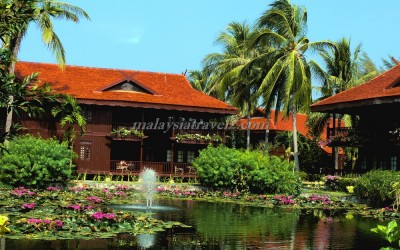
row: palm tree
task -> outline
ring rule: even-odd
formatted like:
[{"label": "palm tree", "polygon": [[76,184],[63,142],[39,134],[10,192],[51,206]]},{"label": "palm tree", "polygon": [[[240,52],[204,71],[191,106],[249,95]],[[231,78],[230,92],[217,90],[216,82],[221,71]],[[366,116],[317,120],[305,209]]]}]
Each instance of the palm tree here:
[{"label": "palm tree", "polygon": [[389,59],[382,59],[383,63],[383,66],[382,70],[388,70],[397,65],[400,64],[400,60],[395,58],[394,56],[390,55],[389,54]]},{"label": "palm tree", "polygon": [[72,148],[75,140],[76,139],[75,124],[80,128],[80,133],[82,136],[85,132],[86,121],[82,114],[82,109],[78,104],[75,98],[69,95],[61,95],[58,97],[62,98],[62,101],[58,102],[51,110],[52,115],[59,120],[61,127],[65,129],[63,136],[63,141],[66,141],[71,149],[70,167],[72,164],[72,160],[73,152]]},{"label": "palm tree", "polygon": [[[193,70],[189,71],[189,80],[193,88],[214,97],[218,98],[219,96],[215,89],[211,89],[211,79],[212,75],[207,68],[203,68],[202,70]],[[222,99],[220,100],[224,101],[226,100]]]},{"label": "palm tree", "polygon": [[[341,40],[335,43],[336,44],[335,48],[329,50],[323,51],[319,53],[325,65],[326,70],[323,70],[315,61],[311,60],[310,64],[316,78],[322,82],[322,86],[319,88],[321,95],[320,100],[327,98],[348,89],[363,83],[367,81],[378,74],[378,72],[375,66],[369,58],[366,53],[361,54],[361,45],[356,46],[353,53],[351,49],[351,41],[343,37]],[[323,129],[323,128],[330,118],[329,114],[325,113],[323,114],[314,114],[310,116],[310,121],[309,123],[315,135],[320,135]],[[338,148],[334,148],[335,169],[338,169]],[[344,117],[340,114],[336,117],[334,113],[333,118],[335,123],[338,118],[338,126],[340,126],[341,122]],[[355,120],[354,116],[351,120]]]},{"label": "palm tree", "polygon": [[259,91],[265,100],[276,99],[276,110],[283,109],[284,116],[292,115],[293,119],[293,145],[295,165],[295,170],[299,171],[296,119],[297,112],[303,110],[307,110],[311,102],[311,72],[305,54],[308,48],[321,49],[327,46],[333,46],[330,42],[326,41],[316,42],[310,42],[306,36],[307,26],[307,12],[305,8],[296,5],[292,5],[289,0],[277,0],[270,5],[271,8],[264,12],[257,22],[261,29],[251,39],[253,44],[258,44],[261,42],[267,43],[276,49],[263,53],[252,62],[256,64],[263,61],[269,62],[270,68],[264,75]]},{"label": "palm tree", "polygon": [[257,49],[248,46],[248,39],[252,36],[253,30],[248,24],[233,22],[227,26],[227,31],[220,34],[217,39],[217,43],[221,44],[224,49],[223,53],[216,53],[206,56],[205,61],[205,70],[212,72],[210,80],[211,87],[209,91],[216,91],[220,99],[227,100],[233,105],[239,108],[242,114],[247,115],[247,140],[246,147],[250,150],[250,120],[251,112],[255,109],[258,97],[256,94],[257,84],[259,83],[260,69],[255,67],[243,69],[249,62],[254,59],[257,54]]},{"label": "palm tree", "polygon": [[35,15],[34,6],[36,4],[36,0],[28,0],[24,1],[0,1],[0,7],[1,11],[0,12],[0,38],[2,43],[6,43],[6,37],[12,36],[18,34],[22,29],[24,27],[33,19]]},{"label": "palm tree", "polygon": [[[20,48],[21,42],[28,29],[29,22],[35,22],[41,31],[43,41],[56,56],[57,60],[62,67],[65,65],[65,51],[59,38],[53,28],[52,19],[62,19],[75,22],[75,23],[79,22],[81,16],[90,19],[87,13],[82,9],[76,6],[67,3],[54,0],[8,0],[10,4],[20,5],[26,3],[30,4],[23,6],[32,8],[27,11],[35,14],[30,19],[25,22],[22,22],[18,32],[5,37],[4,47],[11,51],[14,59],[18,58],[18,53]],[[5,129],[6,133],[9,131],[12,123],[12,115],[13,109],[12,105],[14,97],[10,96],[10,105],[6,121],[6,127]],[[9,72],[13,75],[15,67],[15,59],[9,66]]]}]

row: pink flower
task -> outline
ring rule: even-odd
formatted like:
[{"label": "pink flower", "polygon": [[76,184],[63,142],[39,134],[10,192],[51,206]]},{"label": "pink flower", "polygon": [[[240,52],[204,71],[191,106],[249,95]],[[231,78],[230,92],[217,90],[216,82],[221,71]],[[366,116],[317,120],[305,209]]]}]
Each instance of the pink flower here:
[{"label": "pink flower", "polygon": [[29,209],[30,210],[34,209],[35,205],[35,203],[29,203],[31,204],[25,203],[21,206],[23,209]]},{"label": "pink flower", "polygon": [[93,197],[87,196],[87,198],[86,196],[87,200],[93,203],[101,203],[102,202],[101,198],[100,198],[96,196],[91,196]]},{"label": "pink flower", "polygon": [[50,224],[51,221],[47,219],[45,219],[42,221],[46,224]]},{"label": "pink flower", "polygon": [[37,224],[42,223],[42,220],[37,219],[33,218],[29,219],[27,221],[28,224]]},{"label": "pink flower", "polygon": [[93,213],[92,216],[92,217],[96,219],[98,221],[99,221],[104,218],[110,220],[111,220],[115,218],[115,214],[113,213],[103,213],[100,211]]},{"label": "pink flower", "polygon": [[46,190],[51,191],[60,191],[61,189],[57,187],[50,186],[46,188],[48,189]]},{"label": "pink flower", "polygon": [[118,191],[114,194],[118,196],[125,197],[126,195],[127,194],[121,191]]},{"label": "pink flower", "polygon": [[82,208],[84,207],[80,205],[67,205],[66,208],[70,208],[74,210],[75,211],[77,211],[81,209]]},{"label": "pink flower", "polygon": [[55,223],[57,227],[61,228],[63,226],[63,222],[59,220],[56,220]]},{"label": "pink flower", "polygon": [[18,187],[20,188],[16,188],[10,192],[12,196],[13,195],[17,197],[21,197],[32,196],[36,193],[28,190],[23,187]]}]

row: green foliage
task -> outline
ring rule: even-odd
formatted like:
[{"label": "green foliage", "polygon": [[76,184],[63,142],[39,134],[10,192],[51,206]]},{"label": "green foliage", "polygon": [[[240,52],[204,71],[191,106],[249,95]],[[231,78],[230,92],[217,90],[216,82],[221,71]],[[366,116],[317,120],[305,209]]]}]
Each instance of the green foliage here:
[{"label": "green foliage", "polygon": [[324,177],[325,181],[325,189],[332,191],[348,192],[347,186],[354,186],[356,181],[356,179],[352,178],[345,178],[337,176],[333,176],[329,175]]},{"label": "green foliage", "polygon": [[145,136],[143,132],[139,130],[135,129],[128,129],[124,127],[117,129],[113,129],[112,134],[116,136],[119,136],[123,138],[129,136],[135,136],[133,137],[143,138]]},{"label": "green foliage", "polygon": [[291,170],[293,165],[276,157],[265,156],[262,152],[254,151],[244,151],[228,148],[224,146],[218,147],[209,147],[201,151],[199,156],[193,163],[197,174],[201,180],[202,184],[218,188],[242,191],[246,190],[257,193],[276,193],[299,194],[301,182],[297,174],[293,174]]},{"label": "green foliage", "polygon": [[222,142],[222,137],[219,135],[215,134],[211,135],[209,134],[205,135],[197,134],[192,134],[188,133],[186,134],[177,134],[176,137],[176,141],[179,142],[185,140],[203,140],[209,142]]},{"label": "green foliage", "polygon": [[[319,146],[317,141],[304,136],[298,132],[298,141],[299,159],[302,171],[304,171],[310,174],[315,174],[320,173],[321,168],[325,168],[330,165],[330,159]],[[293,133],[289,131],[290,132],[278,132],[275,138],[275,142],[273,147],[277,148],[282,147],[287,149],[293,145]],[[290,158],[290,155],[285,156]]]},{"label": "green foliage", "polygon": [[45,187],[53,182],[61,183],[65,184],[71,177],[70,158],[71,154],[76,155],[69,150],[66,144],[59,144],[57,140],[51,139],[45,140],[28,135],[15,138],[12,142],[10,142],[7,148],[8,153],[4,153],[0,160],[0,180],[13,186],[41,187]]},{"label": "green foliage", "polygon": [[398,173],[394,171],[385,170],[374,170],[365,174],[356,180],[354,189],[355,195],[362,199],[365,199],[370,205],[378,207],[383,207],[391,204],[394,200],[394,196],[392,190],[393,189],[392,185],[400,180],[400,177]]},{"label": "green foliage", "polygon": [[[391,221],[387,226],[379,225],[378,224],[376,228],[372,228],[371,231],[380,235],[384,238],[390,243],[398,242],[398,246],[400,246],[400,231],[398,227],[398,225],[396,221]],[[381,248],[384,249],[393,249],[391,248]]]}]

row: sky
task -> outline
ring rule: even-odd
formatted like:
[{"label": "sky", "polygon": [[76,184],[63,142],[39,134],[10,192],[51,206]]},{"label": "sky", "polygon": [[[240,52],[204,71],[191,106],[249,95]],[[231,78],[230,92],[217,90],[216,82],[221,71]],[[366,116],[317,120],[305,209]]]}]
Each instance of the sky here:
[{"label": "sky", "polygon": [[[91,21],[83,20],[78,24],[62,21],[54,21],[55,30],[62,42],[66,51],[67,64],[93,67],[127,69],[173,73],[182,73],[188,70],[201,69],[203,59],[207,54],[222,51],[214,42],[219,33],[225,30],[228,24],[232,21],[254,23],[268,7],[272,0],[124,0],[64,0],[85,9],[91,17]],[[337,41],[344,37],[351,38],[352,46],[362,43],[362,48],[378,66],[382,65],[382,58],[388,58],[389,53],[399,59],[400,55],[398,20],[400,0],[292,0],[292,3],[306,7],[308,11],[308,35],[310,42],[328,39]],[[26,61],[56,63],[55,58],[42,42],[39,30],[35,25],[31,25],[27,34],[22,43],[19,60]],[[309,55],[310,58],[317,59],[317,55]]]}]

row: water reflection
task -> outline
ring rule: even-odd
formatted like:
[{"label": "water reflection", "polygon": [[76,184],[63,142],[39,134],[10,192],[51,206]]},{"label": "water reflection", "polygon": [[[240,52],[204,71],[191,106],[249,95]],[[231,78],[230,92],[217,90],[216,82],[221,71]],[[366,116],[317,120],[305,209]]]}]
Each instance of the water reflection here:
[{"label": "water reflection", "polygon": [[172,206],[178,209],[153,214],[153,216],[165,221],[174,220],[192,226],[192,228],[175,228],[155,234],[148,234],[135,236],[125,235],[120,235],[112,239],[78,240],[42,241],[24,240],[17,240],[5,239],[5,249],[134,249],[272,249],[377,249],[387,244],[376,235],[370,232],[370,228],[375,227],[378,222],[372,219],[359,217],[339,212],[316,210],[306,211],[250,207],[231,203],[213,203],[197,201],[166,200],[158,202],[163,206]]}]

